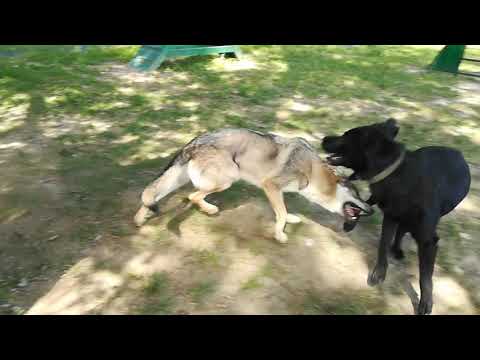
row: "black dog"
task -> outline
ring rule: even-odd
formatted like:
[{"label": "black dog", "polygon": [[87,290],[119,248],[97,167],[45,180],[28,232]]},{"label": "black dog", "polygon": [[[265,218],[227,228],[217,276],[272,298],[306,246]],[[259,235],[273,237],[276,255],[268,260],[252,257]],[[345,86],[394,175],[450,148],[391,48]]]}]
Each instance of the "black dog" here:
[{"label": "black dog", "polygon": [[332,154],[328,159],[330,165],[343,166],[354,170],[350,180],[364,180],[370,183],[371,198],[367,201],[370,205],[378,204],[384,215],[376,265],[368,280],[369,285],[375,285],[384,281],[388,265],[387,254],[390,248],[395,258],[402,259],[401,241],[406,232],[410,232],[417,244],[419,260],[421,297],[417,310],[417,314],[430,314],[432,309],[432,278],[437,248],[438,237],[436,230],[440,218],[453,210],[468,194],[471,180],[469,168],[462,154],[454,149],[437,146],[425,147],[412,152],[406,150],[404,145],[393,140],[399,132],[395,119],[390,119],[385,122],[351,129],[340,136],[326,136],[321,144],[325,151]]}]

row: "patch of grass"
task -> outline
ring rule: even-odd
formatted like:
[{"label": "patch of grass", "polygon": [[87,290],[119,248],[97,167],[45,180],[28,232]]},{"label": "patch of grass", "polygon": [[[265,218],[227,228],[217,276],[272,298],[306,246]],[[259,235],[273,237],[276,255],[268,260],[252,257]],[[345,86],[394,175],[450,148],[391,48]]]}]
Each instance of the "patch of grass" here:
[{"label": "patch of grass", "polygon": [[17,219],[19,219],[26,215],[30,214],[30,210],[29,209],[9,208],[7,209],[0,209],[0,223],[7,222],[11,222]]},{"label": "patch of grass", "polygon": [[302,306],[302,314],[307,315],[355,315],[378,314],[383,314],[385,305],[381,299],[375,296],[365,292],[357,292],[354,294],[341,293],[329,294],[326,296],[319,296],[312,294],[308,295]]},{"label": "patch of grass", "polygon": [[261,255],[265,253],[265,246],[259,245],[258,242],[254,241],[248,243],[248,249],[252,254],[256,256]]},{"label": "patch of grass", "polygon": [[115,134],[110,131],[106,131],[102,133],[101,132],[100,136],[105,139],[109,140],[113,140],[117,138],[119,136]]},{"label": "patch of grass", "polygon": [[172,309],[174,305],[172,298],[168,297],[160,297],[152,301],[147,302],[144,306],[139,309],[138,313],[144,315],[169,315],[173,313]]},{"label": "patch of grass", "polygon": [[209,267],[219,267],[220,265],[220,256],[216,253],[212,251],[206,250],[193,250],[192,253],[191,253],[196,262],[204,266]]},{"label": "patch of grass", "polygon": [[253,277],[247,281],[241,286],[241,290],[247,291],[249,290],[256,289],[262,287],[262,285],[258,278],[259,277]]},{"label": "patch of grass", "polygon": [[136,309],[139,314],[158,315],[166,315],[172,313],[174,305],[174,298],[170,293],[168,276],[164,273],[154,273],[148,280],[143,289],[146,298],[144,304],[140,307]]},{"label": "patch of grass", "polygon": [[88,225],[81,225],[75,228],[75,230],[71,235],[71,240],[80,244],[84,244],[92,240],[98,233],[98,226],[92,225],[94,224],[90,224]]},{"label": "patch of grass", "polygon": [[195,303],[203,303],[207,297],[215,291],[216,285],[215,281],[207,280],[208,281],[203,281],[197,284],[191,288],[188,292],[192,299]]},{"label": "patch of grass", "polygon": [[129,224],[116,224],[111,230],[111,234],[115,236],[120,237],[126,236],[132,234],[132,230],[130,226],[127,225]]},{"label": "patch of grass", "polygon": [[111,260],[110,260],[106,258],[98,258],[100,259],[96,259],[93,266],[95,270],[102,270],[109,269],[111,266]]},{"label": "patch of grass", "polygon": [[168,278],[166,274],[164,273],[154,273],[150,278],[144,288],[144,291],[148,296],[157,295],[162,292],[166,291],[168,287]]},{"label": "patch of grass", "polygon": [[270,262],[268,263],[262,267],[260,274],[265,277],[273,277],[274,274],[279,270],[278,267],[273,264],[273,263]]},{"label": "patch of grass", "polygon": [[9,290],[5,287],[1,285],[0,286],[0,303],[3,302],[8,302],[10,294]]},{"label": "patch of grass", "polygon": [[272,263],[267,263],[267,264],[263,266],[261,270],[256,275],[252,277],[248,280],[241,286],[241,290],[245,290],[246,291],[254,289],[261,288],[263,285],[260,279],[264,277],[268,278],[272,278],[275,273],[279,271],[278,270]]},{"label": "patch of grass", "polygon": [[[480,252],[480,248],[475,241],[476,235],[480,233],[480,226],[475,219],[462,217],[461,219],[450,218],[441,220],[437,230],[438,235],[440,239],[439,244],[439,248],[437,252],[437,263],[452,276],[458,278],[458,274],[456,274],[454,270],[462,264],[462,259],[471,254]],[[470,235],[470,239],[463,239],[460,235],[460,233],[465,233]],[[462,279],[457,279],[461,282],[462,282]]]}]

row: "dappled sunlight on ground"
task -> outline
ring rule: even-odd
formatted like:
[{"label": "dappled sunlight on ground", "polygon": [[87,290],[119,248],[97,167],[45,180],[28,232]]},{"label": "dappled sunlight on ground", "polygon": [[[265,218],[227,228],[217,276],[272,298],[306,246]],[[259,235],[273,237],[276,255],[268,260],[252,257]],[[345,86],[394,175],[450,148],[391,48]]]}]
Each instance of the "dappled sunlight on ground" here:
[{"label": "dappled sunlight on ground", "polygon": [[[302,298],[313,292],[320,298],[331,293],[366,294],[374,298],[382,296],[389,309],[381,310],[390,314],[412,313],[414,298],[418,292],[418,279],[415,260],[408,268],[391,263],[385,285],[372,289],[367,286],[366,279],[369,269],[363,244],[357,244],[346,236],[307,219],[291,236],[295,236],[288,245],[279,245],[269,238],[268,222],[272,220],[272,214],[267,214],[268,204],[256,200],[220,213],[219,217],[212,217],[196,212],[181,223],[179,237],[164,229],[172,215],[167,212],[163,217],[138,230],[137,234],[130,237],[106,242],[91,250],[94,255],[88,256],[70,268],[47,294],[37,301],[27,314],[60,314],[125,313],[137,308],[145,296],[142,284],[157,273],[166,273],[177,295],[177,302],[170,311],[195,314],[289,314],[292,306],[301,312]],[[452,277],[437,269],[434,278],[434,314],[467,314],[475,311],[468,292]],[[212,288],[208,290],[207,301],[190,301],[188,293],[178,290],[178,286],[196,287],[194,282],[206,277],[211,278]],[[247,228],[239,228],[249,218],[261,219]],[[368,252],[374,252],[374,244],[370,244]],[[198,274],[192,273],[192,266],[197,267]]]},{"label": "dappled sunlight on ground", "polygon": [[22,125],[23,125],[25,119],[28,111],[28,103],[24,103],[26,104],[22,104],[15,106],[3,106],[0,103],[0,134],[10,131]]},{"label": "dappled sunlight on ground", "polygon": [[11,149],[11,150],[15,149],[19,149],[23,148],[28,145],[27,144],[20,142],[12,142],[8,143],[0,143],[0,150],[6,150]]},{"label": "dappled sunlight on ground", "polygon": [[264,266],[266,265],[266,260],[264,256],[256,256],[246,249],[240,249],[235,252],[235,256],[231,258],[231,262],[218,287],[219,291],[226,296],[230,296],[236,294],[240,289],[242,285],[246,282]]},{"label": "dappled sunlight on ground", "polygon": [[480,145],[480,128],[477,127],[477,124],[473,124],[473,126],[469,126],[467,125],[454,127],[450,126],[445,126],[441,128],[447,133],[452,135],[457,136],[459,135],[468,137],[470,140],[476,144]]},{"label": "dappled sunlight on ground", "polygon": [[472,195],[469,195],[458,205],[457,210],[467,212],[478,215],[476,217],[480,216],[479,212],[480,206],[480,197]]},{"label": "dappled sunlight on ground", "polygon": [[43,135],[48,138],[55,138],[64,135],[97,135],[106,132],[114,125],[109,121],[104,120],[92,117],[80,116],[76,115],[72,115],[67,117],[49,118],[45,121],[39,124],[39,129],[43,131]]},{"label": "dappled sunlight on ground", "polygon": [[229,59],[221,57],[213,59],[208,68],[209,70],[220,71],[226,71],[230,72],[231,71],[248,70],[257,69],[258,67],[257,62],[250,58],[244,57],[239,60],[235,59]]},{"label": "dappled sunlight on ground", "polygon": [[343,240],[343,245],[335,240],[335,234],[323,228],[318,227],[314,239],[318,239],[316,246],[311,249],[315,259],[313,263],[315,267],[314,283],[318,289],[324,290],[329,289],[341,289],[346,288],[355,290],[366,289],[367,287],[365,274],[368,274],[368,267],[364,258],[364,255],[361,250],[349,241]]},{"label": "dappled sunlight on ground", "polygon": [[433,298],[435,303],[434,314],[471,314],[475,312],[475,309],[470,299],[468,292],[455,280],[451,277],[447,276],[435,276],[434,281],[434,291]]},{"label": "dappled sunlight on ground", "polygon": [[45,314],[58,315],[87,314],[98,306],[105,302],[115,294],[115,289],[124,283],[121,276],[110,271],[91,271],[94,266],[94,262],[91,258],[86,258],[72,267],[71,274],[66,274],[56,283],[54,287],[47,296],[39,300],[26,314],[31,315]]},{"label": "dappled sunlight on ground", "polygon": [[181,265],[180,259],[180,255],[177,253],[173,253],[169,252],[165,254],[160,254],[153,252],[146,251],[140,254],[128,261],[125,265],[125,269],[124,271],[128,274],[138,276],[147,276],[152,275],[157,272],[169,271]]},{"label": "dappled sunlight on ground", "polygon": [[124,65],[114,64],[109,64],[100,66],[100,74],[111,77],[120,82],[126,84],[134,84],[138,83],[143,84],[148,84],[156,82],[157,78],[148,73],[138,72]]}]

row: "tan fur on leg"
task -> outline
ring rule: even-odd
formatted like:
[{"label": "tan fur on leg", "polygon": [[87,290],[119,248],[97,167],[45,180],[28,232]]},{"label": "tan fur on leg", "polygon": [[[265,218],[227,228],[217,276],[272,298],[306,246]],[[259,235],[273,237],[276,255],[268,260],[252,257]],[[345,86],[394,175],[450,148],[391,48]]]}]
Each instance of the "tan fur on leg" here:
[{"label": "tan fur on leg", "polygon": [[282,243],[286,243],[288,240],[288,236],[284,233],[284,229],[286,224],[287,214],[287,210],[283,198],[283,194],[279,188],[273,183],[269,180],[263,181],[263,188],[266,194],[274,211],[276,216],[275,235],[276,240]]},{"label": "tan fur on leg", "polygon": [[145,206],[143,204],[140,209],[137,212],[134,218],[134,222],[137,227],[141,227],[142,226],[150,219],[155,216],[156,216],[156,213]]},{"label": "tan fur on leg", "polygon": [[191,194],[188,197],[191,202],[199,206],[200,210],[210,215],[214,215],[219,211],[218,207],[205,201],[204,198],[210,194],[220,192],[225,190],[231,186],[231,183],[220,188],[215,189],[210,191],[198,191]]}]

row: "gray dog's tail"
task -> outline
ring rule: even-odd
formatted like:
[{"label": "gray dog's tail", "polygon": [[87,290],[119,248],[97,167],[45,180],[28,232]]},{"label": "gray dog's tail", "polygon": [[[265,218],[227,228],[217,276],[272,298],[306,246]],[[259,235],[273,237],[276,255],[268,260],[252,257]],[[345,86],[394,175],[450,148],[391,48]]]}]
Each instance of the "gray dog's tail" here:
[{"label": "gray dog's tail", "polygon": [[186,163],[182,164],[176,159],[174,158],[159,175],[159,177],[146,187],[142,194],[141,198],[143,205],[152,210],[157,212],[157,207],[156,205],[162,198],[189,182]]},{"label": "gray dog's tail", "polygon": [[175,153],[169,162],[157,176],[156,180],[147,186],[143,192],[141,198],[144,206],[154,211],[158,211],[156,204],[163,198],[170,193],[176,190],[190,181],[187,171],[187,166],[188,162],[191,158],[191,151],[189,151],[197,138],[195,138]]}]

